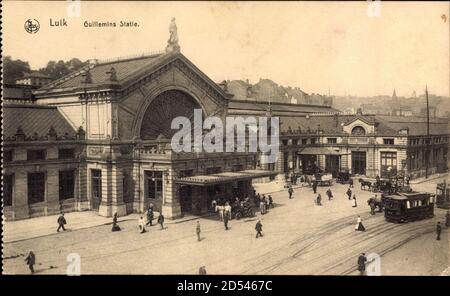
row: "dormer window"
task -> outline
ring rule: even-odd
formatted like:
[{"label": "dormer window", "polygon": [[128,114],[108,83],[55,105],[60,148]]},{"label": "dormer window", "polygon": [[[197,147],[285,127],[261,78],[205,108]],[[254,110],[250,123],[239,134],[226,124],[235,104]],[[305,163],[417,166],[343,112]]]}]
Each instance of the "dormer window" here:
[{"label": "dormer window", "polygon": [[362,136],[366,134],[366,132],[364,128],[360,126],[356,126],[352,129],[351,134],[353,135]]}]

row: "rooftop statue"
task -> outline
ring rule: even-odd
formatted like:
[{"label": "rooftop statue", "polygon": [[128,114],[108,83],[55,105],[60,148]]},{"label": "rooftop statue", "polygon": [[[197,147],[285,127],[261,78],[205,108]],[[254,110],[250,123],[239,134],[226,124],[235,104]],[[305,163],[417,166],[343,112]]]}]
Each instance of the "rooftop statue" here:
[{"label": "rooftop statue", "polygon": [[180,50],[180,46],[178,45],[178,41],[177,26],[175,22],[175,18],[172,18],[169,28],[170,37],[169,38],[168,43],[166,47],[166,52],[178,51]]}]

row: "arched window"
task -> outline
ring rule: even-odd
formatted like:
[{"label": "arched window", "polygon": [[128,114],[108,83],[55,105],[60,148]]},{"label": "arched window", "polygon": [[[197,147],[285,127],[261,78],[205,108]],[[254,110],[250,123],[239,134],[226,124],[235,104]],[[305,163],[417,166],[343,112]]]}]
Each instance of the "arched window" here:
[{"label": "arched window", "polygon": [[354,135],[359,135],[357,136],[365,135],[366,133],[365,129],[363,127],[359,126],[356,126],[352,129],[351,134]]}]

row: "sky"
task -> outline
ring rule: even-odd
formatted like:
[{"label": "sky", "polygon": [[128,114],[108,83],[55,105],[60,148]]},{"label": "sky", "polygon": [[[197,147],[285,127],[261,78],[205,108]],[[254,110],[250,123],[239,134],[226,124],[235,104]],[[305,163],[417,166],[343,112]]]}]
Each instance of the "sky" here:
[{"label": "sky", "polygon": [[[249,79],[250,83],[257,83],[260,78],[268,78],[282,85],[298,86],[308,93],[363,96],[391,95],[395,87],[397,96],[410,96],[414,90],[420,95],[427,84],[430,93],[450,97],[449,2],[380,2],[380,16],[371,17],[367,14],[368,2],[183,2],[87,2],[81,1],[81,12],[79,17],[68,17],[66,1],[55,2],[3,1],[3,54],[27,61],[33,69],[44,67],[49,60],[68,60],[74,57],[84,60],[92,58],[105,59],[163,50],[167,44],[169,23],[172,17],[176,18],[181,52],[214,81],[219,82],[225,79]],[[85,21],[115,22],[126,21],[138,22],[139,27],[125,28],[87,28],[83,25]],[[36,34],[27,33],[24,28],[26,19],[37,19],[41,26]],[[50,27],[50,17],[54,22],[65,18],[68,27]]]}]

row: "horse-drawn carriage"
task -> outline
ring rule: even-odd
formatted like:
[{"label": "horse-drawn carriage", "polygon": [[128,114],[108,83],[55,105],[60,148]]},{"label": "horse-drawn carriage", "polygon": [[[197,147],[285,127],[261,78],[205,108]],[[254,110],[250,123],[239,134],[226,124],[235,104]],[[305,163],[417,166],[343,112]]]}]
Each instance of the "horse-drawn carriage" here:
[{"label": "horse-drawn carriage", "polygon": [[318,186],[331,186],[333,182],[333,179],[332,174],[328,174],[318,173],[311,177],[311,181],[314,182],[316,182]]},{"label": "horse-drawn carriage", "polygon": [[338,173],[337,178],[337,183],[344,184],[348,184],[352,182],[351,175],[348,171],[342,171]]},{"label": "horse-drawn carriage", "polygon": [[244,217],[254,217],[254,213],[253,209],[249,203],[245,202],[241,203],[243,204],[236,205],[236,206],[232,208],[232,213],[231,211],[232,217],[238,220]]}]

